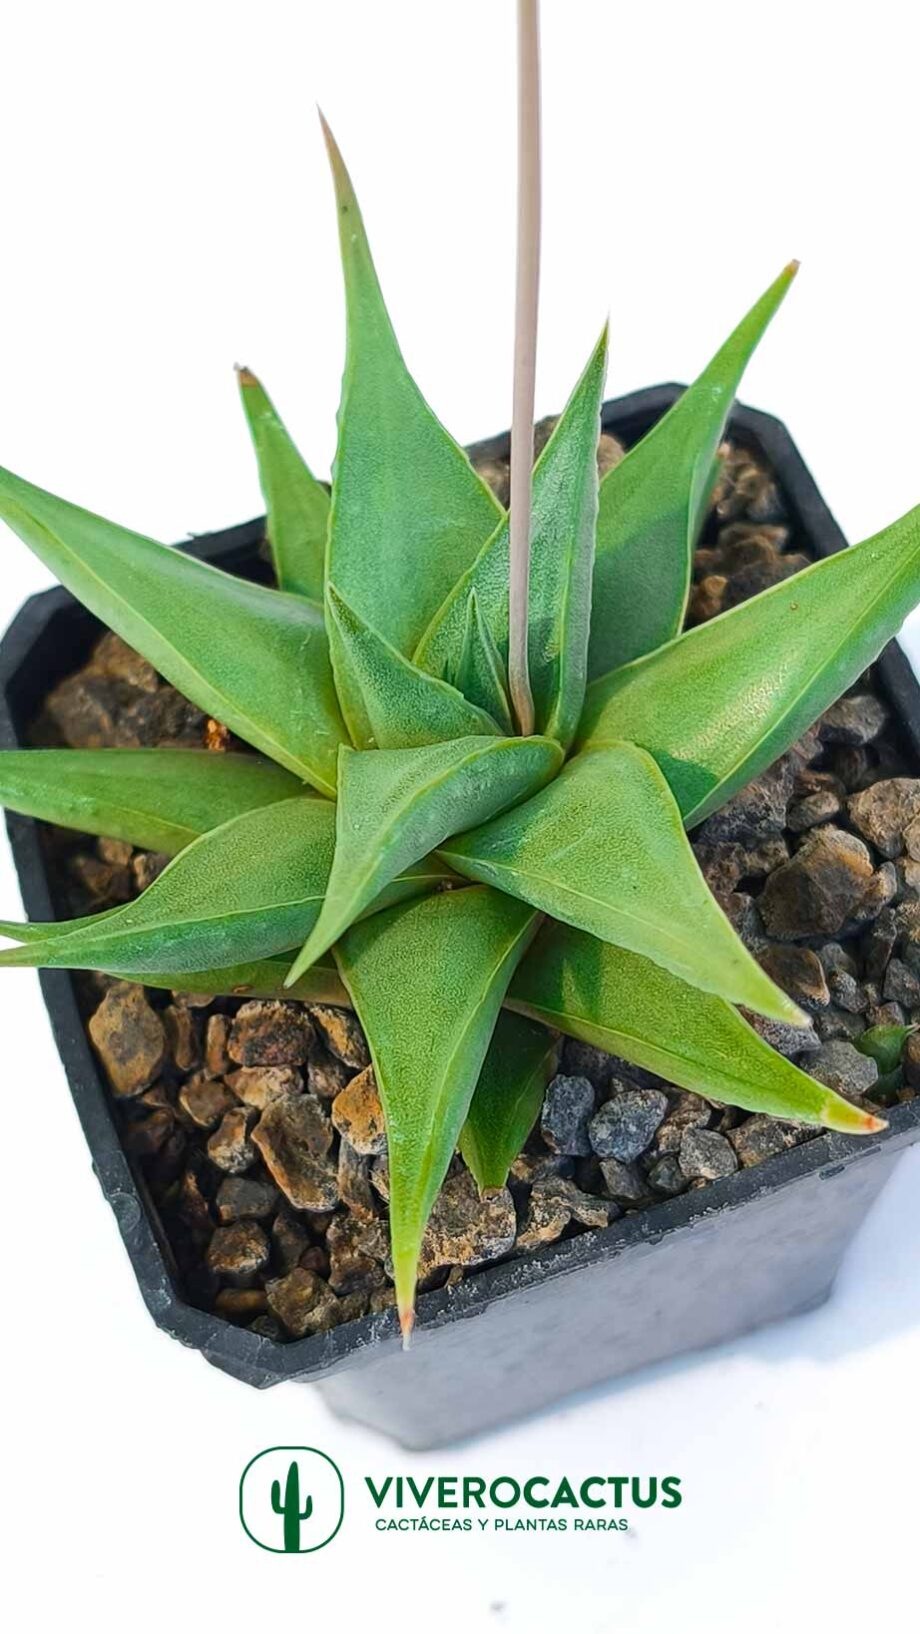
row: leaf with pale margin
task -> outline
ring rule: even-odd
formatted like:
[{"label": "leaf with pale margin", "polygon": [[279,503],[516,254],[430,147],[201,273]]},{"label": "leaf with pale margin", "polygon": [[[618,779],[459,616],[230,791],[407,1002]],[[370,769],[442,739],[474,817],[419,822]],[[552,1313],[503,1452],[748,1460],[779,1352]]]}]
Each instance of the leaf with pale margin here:
[{"label": "leaf with pale margin", "polygon": [[336,751],[346,735],[336,697],[321,609],[303,598],[252,584],[80,509],[0,469],[0,516],[86,607],[145,657],[190,700],[270,757],[326,794],[334,794]]},{"label": "leaf with pale margin", "polygon": [[574,757],[550,785],[506,813],[441,846],[441,855],[460,873],[521,898],[556,919],[652,959],[695,986],[779,1020],[803,1025],[806,1019],[796,1005],[777,987],[747,950],[709,890],[686,837],[677,806],[652,756],[625,742]]},{"label": "leaf with pale margin", "polygon": [[866,1134],[883,1128],[885,1123],[811,1078],[765,1043],[741,1016],[723,1000],[700,992],[648,959],[563,925],[546,925],[513,981],[506,1000],[513,1009],[627,1060],[683,1088],[754,1113],[825,1126],[850,1134]]},{"label": "leaf with pale margin", "polygon": [[453,686],[416,667],[354,611],[331,583],[327,595],[327,628],[340,705],[354,743],[360,749],[418,747],[474,735],[499,735],[499,725]]},{"label": "leaf with pale margin", "polygon": [[501,508],[459,447],[434,416],[405,367],[383,300],[351,181],[331,134],[323,121],[336,190],[347,312],[347,351],[333,482],[327,573],[355,609],[401,651],[409,654],[456,578],[474,558],[501,518]]},{"label": "leaf with pale margin", "polygon": [[522,1150],[540,1112],[546,1088],[556,1068],[560,1046],[556,1036],[527,1017],[503,1010],[498,1019],[460,1137],[460,1152],[481,1191],[505,1186],[511,1165]]},{"label": "leaf with pale margin", "polygon": [[463,638],[453,680],[456,687],[473,703],[486,710],[507,736],[514,733],[514,723],[508,698],[507,679],[498,649],[482,617],[476,593],[473,589],[468,596]]},{"label": "leaf with pale margin", "polygon": [[689,593],[693,552],[712,490],[717,452],[744,369],[795,275],[798,263],[791,263],[748,313],[704,371],[654,427],[604,479],[600,488],[588,671],[591,678],[653,650],[677,635],[682,627]]},{"label": "leaf with pale margin", "polygon": [[[326,887],[334,848],[334,809],[330,804],[301,796],[245,813],[205,835],[181,852],[137,900],[72,924],[2,928],[5,934],[25,936],[24,945],[0,953],[0,965],[92,969],[139,977],[158,970],[195,971],[257,961],[298,945],[318,918]],[[423,861],[390,878],[380,899],[381,908],[432,888],[450,877],[435,861]]]},{"label": "leaf with pale margin", "polygon": [[[728,1003],[697,990],[643,957],[598,941],[585,933],[559,925],[546,925],[514,978],[504,1003],[515,1012],[622,1057],[687,1089],[744,1109],[794,1121],[821,1123],[850,1134],[868,1134],[884,1127],[884,1121],[834,1094],[770,1048]],[[193,991],[238,995],[243,990],[265,997],[310,997],[309,986],[282,990],[286,961],[280,958],[240,971],[201,973],[200,977],[144,976],[148,984]],[[331,983],[331,972],[320,962],[302,980]],[[330,985],[320,993],[325,1002],[350,1002]]]},{"label": "leaf with pale margin", "polygon": [[[538,729],[567,747],[576,729],[584,697],[591,605],[591,585],[597,506],[597,448],[600,406],[606,363],[606,329],[535,467],[533,478],[528,647],[530,675]],[[504,662],[508,652],[509,540],[507,519],[497,530],[468,571],[457,582],[422,639],[415,654],[416,663],[436,674],[456,674],[464,639],[469,596],[475,590],[481,616]]]},{"label": "leaf with pale margin", "polygon": [[328,490],[314,477],[293,442],[273,404],[257,377],[244,367],[237,370],[241,399],[258,461],[260,482],[267,510],[266,528],[279,588],[303,595],[322,605],[330,500]]},{"label": "leaf with pale margin", "polygon": [[37,749],[0,751],[0,802],[6,808],[65,827],[113,839],[172,856],[207,831],[244,812],[305,793],[297,779],[272,761],[240,753],[220,753],[203,750],[158,748],[154,749]]},{"label": "leaf with pale margin", "polygon": [[430,896],[369,919],[348,931],[336,948],[336,958],[367,1037],[387,1125],[392,1255],[400,1319],[406,1336],[411,1326],[418,1256],[427,1220],[460,1136],[508,982],[536,927],[538,916],[523,905],[486,888],[474,887]]},{"label": "leaf with pale margin", "polygon": [[422,748],[363,752],[344,748],[340,751],[335,853],[322,912],[291,972],[291,982],[326,952],[394,877],[441,844],[450,835],[474,825],[525,798],[547,782],[558,769],[562,758],[558,746],[545,738],[468,738]]},{"label": "leaf with pale margin", "polygon": [[713,620],[687,632],[662,649],[595,681],[588,689],[580,736],[583,748],[627,738],[650,752],[662,769],[688,827],[702,820],[775,761],[872,663],[920,598],[920,510],[919,506],[875,536],[823,560]]},{"label": "leaf with pale margin", "polygon": [[[290,952],[286,957],[265,959],[228,967],[190,972],[144,972],[143,985],[173,992],[242,998],[297,1000],[301,1002],[351,1007],[351,1000],[333,960],[316,962],[291,989],[285,989],[284,980],[290,965]],[[117,976],[124,976],[125,972],[111,972]]]}]

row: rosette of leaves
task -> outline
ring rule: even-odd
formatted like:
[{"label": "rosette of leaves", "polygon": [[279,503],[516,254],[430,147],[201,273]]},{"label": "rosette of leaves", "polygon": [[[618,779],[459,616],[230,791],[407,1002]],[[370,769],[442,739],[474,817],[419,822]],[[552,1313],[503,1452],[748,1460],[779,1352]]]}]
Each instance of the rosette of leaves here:
[{"label": "rosette of leaves", "polygon": [[68,923],[2,927],[13,945],[0,964],[95,969],[167,989],[352,1003],[367,1035],[387,1122],[393,1267],[403,1332],[411,1326],[419,1248],[431,1208],[457,1145],[483,1188],[502,1184],[537,1115],[560,1033],[587,1041],[722,1103],[859,1135],[883,1125],[770,1049],[737,1008],[796,1025],[804,1019],[748,952],[703,881],[686,832],[764,770],[863,672],[920,598],[920,510],[698,628],[683,630],[694,547],[718,470],[719,446],[743,367],[785,294],[795,269],[787,267],[669,412],[598,485],[596,455],[607,343],[602,335],[534,471],[528,646],[537,732],[516,736],[508,699],[508,517],[425,402],[406,368],[387,316],[350,181],[330,136],[347,299],[347,356],[331,495],[309,472],[257,378],[241,370],[240,389],[261,472],[277,589],[247,582],[94,516],[4,471],[0,477],[0,515],[93,613],[147,658],[167,680],[257,752],[11,750],[0,759],[0,796],[13,810],[171,854],[175,860],[134,903]]}]

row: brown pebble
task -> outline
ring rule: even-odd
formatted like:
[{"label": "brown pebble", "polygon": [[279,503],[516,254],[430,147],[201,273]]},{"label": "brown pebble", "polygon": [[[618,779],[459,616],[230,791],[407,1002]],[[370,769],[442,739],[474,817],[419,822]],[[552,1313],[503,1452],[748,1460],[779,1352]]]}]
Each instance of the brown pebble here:
[{"label": "brown pebble", "polygon": [[88,674],[96,673],[124,682],[143,691],[152,693],[158,690],[160,683],[156,668],[113,632],[107,631],[94,646],[90,660],[83,673]]},{"label": "brown pebble", "polygon": [[283,1208],[277,1215],[272,1226],[272,1241],[274,1258],[278,1268],[285,1274],[298,1265],[303,1255],[310,1246],[310,1240],[303,1226]]},{"label": "brown pebble", "polygon": [[137,890],[141,892],[149,888],[165,869],[171,859],[165,854],[153,852],[139,852],[132,857],[131,868],[132,874]]},{"label": "brown pebble", "polygon": [[216,1314],[236,1323],[248,1324],[267,1311],[267,1298],[263,1289],[223,1288],[216,1294],[214,1305]]},{"label": "brown pebble", "polygon": [[386,1229],[381,1221],[363,1222],[348,1214],[335,1215],[328,1232],[326,1241],[329,1254],[329,1283],[338,1295],[360,1290],[369,1293],[385,1285],[386,1279],[382,1263],[386,1257],[388,1245]]},{"label": "brown pebble", "polygon": [[299,1066],[306,1062],[313,1037],[313,1029],[306,1011],[299,1005],[277,1001],[252,1000],[242,1005],[233,1023],[228,1042],[228,1051],[233,1060],[243,1066]]},{"label": "brown pebble", "polygon": [[106,1070],[113,1091],[117,1096],[130,1097],[139,1094],[153,1082],[160,1072],[166,1053],[166,1036],[160,1018],[147,1001],[143,988],[134,984],[116,982],[111,986],[89,1022],[90,1036]]},{"label": "brown pebble", "polygon": [[227,1224],[246,1219],[262,1220],[271,1216],[280,1200],[276,1187],[268,1182],[241,1176],[228,1176],[221,1183],[216,1196],[215,1205],[221,1224]]},{"label": "brown pebble", "polygon": [[177,1218],[194,1239],[209,1238],[213,1227],[213,1221],[209,1205],[201,1190],[197,1174],[191,1169],[186,1169],[179,1182],[177,1192],[172,1204]]},{"label": "brown pebble", "polygon": [[903,839],[905,831],[920,814],[920,778],[892,778],[876,782],[850,798],[848,804],[848,813],[853,826],[887,858],[893,858],[901,854],[904,848]]},{"label": "brown pebble", "polygon": [[262,1227],[254,1221],[245,1220],[218,1227],[214,1232],[206,1254],[206,1262],[209,1269],[217,1275],[239,1285],[250,1282],[267,1262],[269,1257],[269,1242]]},{"label": "brown pebble", "polygon": [[232,1023],[228,1016],[218,1014],[208,1018],[205,1039],[205,1066],[211,1077],[221,1077],[233,1070],[233,1065],[227,1050],[227,1043]]},{"label": "brown pebble", "polygon": [[440,1267],[456,1264],[467,1266],[482,1264],[509,1253],[514,1246],[517,1227],[514,1205],[508,1188],[495,1189],[481,1197],[472,1177],[464,1167],[458,1167],[447,1179],[434,1205],[423,1239],[419,1264],[419,1280],[423,1280]]},{"label": "brown pebble", "polygon": [[359,1022],[353,1012],[332,1006],[313,1006],[310,1013],[313,1021],[324,1043],[334,1056],[357,1072],[369,1066],[370,1056]]},{"label": "brown pebble", "polygon": [[817,955],[812,949],[802,948],[787,944],[777,944],[765,949],[760,956],[760,963],[775,983],[795,1001],[805,1006],[823,1008],[830,1003],[830,995],[824,970]]},{"label": "brown pebble", "polygon": [[558,1180],[551,1178],[535,1182],[529,1197],[525,1218],[517,1237],[517,1250],[527,1250],[558,1239],[570,1222],[572,1216],[570,1203],[563,1187]]},{"label": "brown pebble", "polygon": [[249,1132],[253,1114],[246,1109],[238,1108],[226,1112],[219,1126],[208,1140],[207,1151],[212,1162],[226,1173],[235,1174],[243,1173],[256,1161],[257,1153],[249,1138]]},{"label": "brown pebble", "polygon": [[321,1044],[317,1042],[311,1050],[306,1070],[307,1087],[309,1091],[324,1100],[333,1100],[347,1084],[352,1076],[352,1071]]},{"label": "brown pebble", "polygon": [[357,1153],[344,1136],[340,1142],[337,1175],[337,1180],[341,1201],[353,1215],[363,1220],[370,1220],[376,1217],[374,1197],[370,1182],[370,1160]]},{"label": "brown pebble", "polygon": [[862,900],[873,876],[871,856],[862,841],[842,830],[827,826],[812,830],[792,859],[770,875],[758,903],[765,926],[772,936],[782,939],[838,933]]},{"label": "brown pebble", "polygon": [[234,1099],[226,1085],[219,1080],[210,1079],[204,1074],[197,1074],[180,1087],[178,1098],[180,1107],[197,1127],[204,1129],[214,1128],[225,1114],[234,1107]]},{"label": "brown pebble", "polygon": [[274,1101],[300,1093],[303,1087],[303,1081],[299,1071],[291,1067],[248,1067],[238,1069],[229,1073],[226,1081],[237,1097],[246,1104],[262,1111]]},{"label": "brown pebble", "polygon": [[106,863],[122,868],[126,868],[130,865],[133,855],[133,847],[125,841],[102,837],[97,839],[96,846],[99,857]]},{"label": "brown pebble", "polygon": [[171,1055],[176,1066],[180,1071],[189,1072],[199,1064],[200,1052],[192,1014],[187,1008],[170,1005],[161,1014]]},{"label": "brown pebble", "polygon": [[333,1136],[332,1127],[317,1098],[303,1094],[271,1103],[263,1113],[253,1133],[253,1138],[273,1179],[296,1209],[312,1212],[324,1212],[335,1207],[339,1199],[336,1171],[327,1157]]},{"label": "brown pebble", "polygon": [[386,1148],[386,1126],[373,1068],[369,1066],[351,1080],[332,1103],[331,1113],[332,1121],[338,1131],[361,1156],[379,1156]]},{"label": "brown pebble", "polygon": [[335,1327],[340,1319],[339,1302],[333,1292],[317,1273],[297,1266],[285,1277],[268,1282],[266,1289],[269,1310],[281,1321],[288,1333],[298,1339]]}]

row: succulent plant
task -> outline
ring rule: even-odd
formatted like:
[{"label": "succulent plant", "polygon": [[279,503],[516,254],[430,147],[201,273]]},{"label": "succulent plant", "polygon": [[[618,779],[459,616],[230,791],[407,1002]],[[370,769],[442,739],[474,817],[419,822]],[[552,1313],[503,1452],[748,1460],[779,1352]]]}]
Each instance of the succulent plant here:
[{"label": "succulent plant", "polygon": [[306,467],[257,378],[243,369],[238,380],[260,467],[277,589],[247,582],[90,514],[4,471],[0,476],[0,515],[98,618],[143,654],[165,678],[256,752],[10,750],[0,760],[0,799],[17,811],[168,853],[175,859],[134,903],[64,924],[0,926],[14,945],[0,964],[94,969],[167,989],[353,1004],[366,1032],[388,1127],[393,1264],[403,1332],[411,1327],[418,1253],[426,1222],[457,1145],[483,1188],[502,1184],[537,1115],[560,1033],[591,1042],[679,1085],[734,1106],[856,1134],[880,1129],[881,1120],[811,1078],[764,1042],[737,1007],[795,1025],[804,1018],[747,950],[703,881],[686,833],[772,763],[865,670],[920,598],[920,511],[696,628],[683,631],[694,547],[719,468],[719,448],[744,365],[787,292],[795,267],[783,271],[666,416],[598,484],[596,453],[607,347],[602,335],[534,470],[528,646],[536,731],[517,736],[507,693],[509,518],[426,404],[405,366],[386,313],[350,180],[330,137],[347,299],[347,357],[331,496]]}]

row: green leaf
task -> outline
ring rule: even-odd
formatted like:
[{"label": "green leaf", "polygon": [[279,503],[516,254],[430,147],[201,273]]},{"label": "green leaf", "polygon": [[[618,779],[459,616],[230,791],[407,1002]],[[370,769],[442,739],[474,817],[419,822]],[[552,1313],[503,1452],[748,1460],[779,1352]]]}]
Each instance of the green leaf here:
[{"label": "green leaf", "polygon": [[[567,747],[578,723],[585,687],[597,497],[596,453],[599,430],[599,413],[606,363],[606,329],[534,469],[530,582],[529,665],[538,729]],[[415,655],[416,663],[436,674],[455,674],[463,645],[469,597],[475,591],[482,619],[505,663],[508,649],[508,522],[504,521],[454,588],[426,632]]]},{"label": "green leaf", "polygon": [[701,821],[782,754],[871,664],[920,598],[920,506],[877,535],[812,566],[628,666],[598,679],[588,689],[580,734],[584,748],[626,738],[650,751],[663,771],[688,826]]},{"label": "green leaf", "polygon": [[328,796],[334,793],[336,750],[346,734],[337,703],[321,610],[303,598],[252,584],[82,510],[0,469],[0,517],[93,613],[147,658],[174,687],[247,741]]},{"label": "green leaf", "polygon": [[[284,957],[261,960],[235,966],[192,972],[144,972],[143,985],[180,993],[207,994],[215,996],[280,999],[351,1007],[351,1000],[333,961],[319,961],[290,989],[285,989],[284,980],[290,965],[290,954]],[[111,972],[131,981],[131,976],[123,972]]]},{"label": "green leaf", "polygon": [[698,991],[644,957],[610,945],[566,926],[546,926],[512,983],[507,1003],[533,1018],[626,1059],[686,1089],[744,1109],[779,1118],[818,1124],[850,1134],[872,1133],[885,1124],[810,1077],[774,1051],[725,1001]]},{"label": "green leaf", "polygon": [[347,351],[334,475],[327,571],[352,606],[402,652],[409,654],[458,575],[473,560],[503,512],[462,451],[434,416],[407,370],[385,308],[351,182],[339,152],[324,122],[336,191],[347,308]]},{"label": "green leaf", "polygon": [[593,614],[588,665],[590,679],[650,651],[676,636],[682,627],[689,593],[693,552],[711,494],[718,447],[743,371],[795,275],[798,263],[791,263],[748,313],[698,379],[655,426],[603,480],[600,490],[593,596]]},{"label": "green leaf", "polygon": [[343,747],[340,752],[335,854],[321,915],[290,973],[292,982],[332,945],[395,876],[442,843],[448,836],[484,820],[533,792],[552,777],[562,761],[558,746],[544,738],[467,738],[423,748],[361,752]]},{"label": "green leaf", "polygon": [[457,688],[471,701],[487,711],[506,735],[513,735],[514,723],[508,698],[506,673],[496,645],[482,617],[476,593],[473,589],[468,596],[463,638],[453,681]]},{"label": "green leaf", "polygon": [[[326,802],[300,796],[237,817],[188,846],[136,901],[73,924],[47,925],[40,940],[35,925],[7,929],[7,934],[25,934],[25,945],[0,952],[0,966],[94,969],[138,977],[164,970],[195,972],[256,961],[299,945],[316,921],[324,896],[334,848],[334,808]],[[443,867],[427,859],[391,878],[380,901],[381,908],[443,883],[446,876]]]},{"label": "green leaf", "polygon": [[261,383],[247,368],[237,370],[241,397],[258,462],[260,482],[267,509],[267,531],[279,588],[305,596],[321,605],[323,598],[326,543],[331,499],[326,488],[313,476],[295,446]]},{"label": "green leaf", "polygon": [[425,1226],[463,1127],[507,984],[535,929],[538,916],[524,906],[485,888],[477,887],[428,897],[374,917],[346,932],[335,954],[368,1040],[387,1125],[390,1183],[390,1222],[395,1284],[401,1323],[406,1338],[411,1327],[418,1255]]},{"label": "green leaf", "polygon": [[628,743],[576,756],[551,784],[522,804],[441,847],[441,853],[458,872],[519,897],[548,914],[597,937],[650,958],[694,986],[783,1021],[804,1024],[806,1019],[796,1005],[774,984],[745,947],[711,893],[686,838],[678,808],[658,767],[650,755]]},{"label": "green leaf", "polygon": [[511,1165],[522,1149],[539,1114],[547,1085],[555,1071],[559,1050],[557,1037],[526,1017],[504,1010],[499,1016],[460,1137],[460,1150],[481,1191],[505,1186]]},{"label": "green leaf", "polygon": [[297,779],[273,762],[245,754],[162,748],[158,749],[46,750],[9,750],[0,752],[0,806],[62,826],[123,841],[135,846],[173,855],[207,831],[244,812],[304,793]]},{"label": "green leaf", "polygon": [[419,747],[467,736],[500,734],[498,724],[454,687],[416,667],[364,621],[330,583],[328,590],[328,632],[340,703],[354,743],[361,749]]},{"label": "green leaf", "polygon": [[100,925],[104,919],[120,911],[120,906],[105,911],[58,922],[47,922],[29,921],[23,922],[0,920],[0,937],[15,941],[21,944],[44,943],[51,937],[57,938],[85,928]]},{"label": "green leaf", "polygon": [[901,1065],[904,1047],[907,1038],[917,1031],[917,1025],[879,1024],[868,1029],[855,1039],[855,1047],[862,1053],[876,1061],[880,1076],[892,1075]]}]

